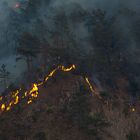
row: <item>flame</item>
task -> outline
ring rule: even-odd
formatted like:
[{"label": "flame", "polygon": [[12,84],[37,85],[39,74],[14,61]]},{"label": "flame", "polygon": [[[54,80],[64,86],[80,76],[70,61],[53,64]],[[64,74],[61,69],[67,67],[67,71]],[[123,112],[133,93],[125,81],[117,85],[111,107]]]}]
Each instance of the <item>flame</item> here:
[{"label": "flame", "polygon": [[2,101],[2,99],[4,98],[0,97],[0,101]]},{"label": "flame", "polygon": [[134,112],[137,110],[134,108],[133,107],[131,111]]},{"label": "flame", "polygon": [[67,68],[65,68],[65,66],[60,65],[49,73],[49,74],[45,79],[45,81],[48,81],[50,77],[52,77],[55,73],[57,70],[62,70],[64,72],[68,72],[76,68],[77,67],[73,64],[71,67]]},{"label": "flame", "polygon": [[26,103],[31,104],[32,102],[32,100],[30,100]]},{"label": "flame", "polygon": [[70,68],[66,68],[63,66],[61,66],[62,71],[67,72],[71,71],[71,70],[76,68],[77,67],[73,64]]},{"label": "flame", "polygon": [[1,106],[1,110],[4,111],[5,109],[5,104],[2,104]]},{"label": "flame", "polygon": [[[20,101],[22,99],[26,98],[27,97],[30,99],[26,101],[28,102],[27,103],[28,105],[32,103],[34,98],[37,98],[39,94],[39,87],[47,82],[50,78],[54,76],[55,73],[59,70],[63,71],[64,72],[70,72],[72,70],[76,69],[76,67],[73,63],[73,65],[67,68],[64,67],[66,66],[60,65],[56,68],[51,71],[48,75],[48,76],[45,77],[44,81],[41,82],[37,84],[38,83],[34,83],[31,89],[24,92],[23,95],[23,97],[22,95],[20,100],[20,98],[19,93],[20,95],[21,87],[18,91],[17,89],[16,91],[11,93],[12,100],[10,101],[8,105],[7,104],[7,103],[1,103],[2,102],[3,102],[3,98],[4,97],[0,96],[0,103],[1,104],[0,109],[1,112],[7,111],[11,110],[12,106],[17,105]],[[102,99],[102,98],[94,89],[88,77],[85,77],[85,80],[87,84],[88,85],[90,90],[94,95],[100,99]],[[137,110],[134,108],[132,108],[131,111],[134,112]]]},{"label": "flame", "polygon": [[19,100],[19,98],[20,97],[16,96],[14,104],[16,104],[14,105],[18,104]]},{"label": "flame", "polygon": [[76,67],[73,63],[73,65],[67,68],[65,68],[65,66],[60,65],[56,68],[51,71],[48,75],[49,76],[46,76],[45,80],[37,84],[38,83],[34,83],[31,89],[27,91],[26,90],[23,94],[23,97],[22,95],[20,99],[19,93],[20,95],[21,87],[20,89],[15,91],[16,92],[9,93],[13,96],[11,96],[12,98],[10,102],[8,103],[10,104],[5,103],[1,104],[2,100],[3,102],[3,98],[1,95],[0,98],[1,103],[0,101],[1,106],[0,111],[2,112],[6,110],[7,111],[11,110],[12,106],[17,105],[20,101],[20,100],[25,98],[28,97],[29,97],[29,101],[28,99],[27,104],[31,104],[33,101],[33,99],[38,97],[39,93],[39,87],[45,83],[59,70],[63,71],[64,72],[68,72],[76,68]]},{"label": "flame", "polygon": [[93,87],[90,82],[88,77],[85,77],[85,80],[89,87],[92,93],[100,99],[102,99],[100,95],[96,93]]},{"label": "flame", "polygon": [[54,69],[45,79],[45,81],[48,81],[50,77],[52,77],[54,75],[58,68]]},{"label": "flame", "polygon": [[38,87],[37,84],[33,84],[33,88],[30,90],[29,94],[31,95],[33,93],[38,91]]},{"label": "flame", "polygon": [[[28,105],[32,103],[34,98],[37,98],[39,94],[39,87],[47,82],[50,78],[54,76],[55,73],[59,70],[63,71],[64,72],[69,72],[77,68],[76,67],[74,64],[69,67],[67,68],[65,67],[66,66],[60,65],[54,69],[46,76],[42,82],[38,83],[34,83],[31,89],[26,91],[23,94],[22,92],[22,96],[18,95],[21,94],[22,89],[20,87],[20,89],[15,91],[15,92],[10,93],[11,97],[11,99],[9,103],[5,102],[4,104],[3,98],[4,97],[0,96],[0,112],[9,111],[13,106],[18,104],[22,99],[28,98],[27,103]],[[102,98],[94,89],[94,88],[91,83],[88,77],[84,77],[85,81],[89,87],[90,91],[97,97],[100,99],[102,99]],[[132,108],[131,111],[134,112],[137,110],[134,108]],[[8,94],[8,98],[9,100],[9,96]]]},{"label": "flame", "polygon": [[14,98],[19,94],[19,90],[17,90],[17,91],[13,93],[12,97]]},{"label": "flame", "polygon": [[13,105],[13,102],[10,102],[6,109],[6,111],[9,111],[10,110],[12,105]]}]

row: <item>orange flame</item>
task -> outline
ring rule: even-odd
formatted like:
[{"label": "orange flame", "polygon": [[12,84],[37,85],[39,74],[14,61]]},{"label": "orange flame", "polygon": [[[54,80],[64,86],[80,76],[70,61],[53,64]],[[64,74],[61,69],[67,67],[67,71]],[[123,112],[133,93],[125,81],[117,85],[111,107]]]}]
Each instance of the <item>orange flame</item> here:
[{"label": "orange flame", "polygon": [[5,109],[5,104],[2,104],[1,107],[1,111],[4,111]]},{"label": "orange flame", "polygon": [[89,87],[92,93],[100,99],[102,99],[100,95],[96,93],[89,80],[89,78],[85,77],[85,80]]},{"label": "orange flame", "polygon": [[3,100],[3,97],[0,97],[0,101],[2,101],[0,102],[1,106],[0,111],[2,112],[6,110],[7,111],[9,111],[10,110],[12,106],[16,105],[21,101],[19,100],[26,98],[27,97],[29,97],[29,101],[28,99],[27,104],[31,104],[33,100],[33,98],[37,98],[39,93],[39,87],[45,83],[55,74],[57,70],[60,70],[64,72],[68,72],[76,68],[75,64],[74,66],[73,64],[72,66],[68,68],[64,68],[66,67],[64,66],[59,65],[58,67],[51,71],[48,75],[49,76],[46,76],[45,80],[40,83],[36,84],[37,83],[34,83],[32,88],[28,91],[25,91],[22,97],[21,98],[21,99],[20,98],[19,94],[20,94],[21,89],[14,91],[16,92],[11,93],[12,95],[12,99],[9,104],[5,103],[1,103]]}]

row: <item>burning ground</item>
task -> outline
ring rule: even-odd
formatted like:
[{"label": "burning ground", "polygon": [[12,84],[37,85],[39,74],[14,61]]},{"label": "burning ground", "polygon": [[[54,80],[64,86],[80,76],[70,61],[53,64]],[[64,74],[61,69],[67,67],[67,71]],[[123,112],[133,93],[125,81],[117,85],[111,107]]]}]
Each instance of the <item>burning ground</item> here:
[{"label": "burning ground", "polygon": [[37,95],[39,92],[38,98],[34,99],[27,104],[28,98],[23,99],[9,111],[4,111],[0,116],[0,121],[1,125],[0,134],[2,139],[12,140],[19,139],[31,139],[35,140],[41,139],[43,140],[48,139],[55,140],[56,138],[60,139],[69,140],[69,139],[76,140],[74,139],[84,140],[85,138],[89,140],[92,139],[102,138],[105,140],[112,140],[116,139],[120,140],[124,140],[131,135],[136,138],[138,138],[139,122],[139,118],[138,103],[135,111],[128,105],[129,98],[126,94],[122,95],[122,93],[117,93],[115,97],[111,95],[107,97],[102,94],[102,98],[101,99],[91,93],[89,86],[83,77],[74,75],[70,72],[66,73],[60,71],[47,82],[43,84],[38,91],[35,87],[31,90],[34,95]]},{"label": "burning ground", "polygon": [[140,81],[140,51],[139,46],[140,42],[139,23],[140,25],[139,14],[139,1],[116,1],[106,0],[105,2],[99,1],[72,0],[68,1],[52,0],[18,0],[9,2],[5,0],[0,3],[0,92],[0,138],[3,140],[20,140],[24,139],[43,140],[98,140],[139,140],[139,134],[140,122],[139,117],[140,111],[139,107],[140,103],[139,101],[140,97],[139,93]]}]

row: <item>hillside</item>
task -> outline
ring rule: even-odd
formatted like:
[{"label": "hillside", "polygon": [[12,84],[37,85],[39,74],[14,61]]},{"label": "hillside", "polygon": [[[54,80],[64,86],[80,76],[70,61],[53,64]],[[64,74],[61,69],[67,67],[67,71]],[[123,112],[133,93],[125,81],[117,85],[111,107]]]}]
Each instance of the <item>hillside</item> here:
[{"label": "hillside", "polygon": [[14,0],[0,0],[0,140],[140,140],[140,46],[140,0],[132,1],[128,0],[97,0]]},{"label": "hillside", "polygon": [[104,96],[100,99],[94,96],[89,89],[89,87],[81,76],[77,76],[70,73],[64,73],[61,72],[51,79],[48,83],[39,88],[39,93],[40,93],[37,99],[33,100],[31,104],[27,105],[26,101],[24,100],[14,107],[8,112],[1,114],[0,119],[0,136],[1,140],[58,140],[92,140],[96,139],[111,140],[127,140],[128,137],[131,140],[131,136],[135,140],[139,140],[139,135],[140,121],[139,114],[138,110],[133,110],[126,101],[129,100],[128,96],[124,95],[118,93],[117,96]]}]

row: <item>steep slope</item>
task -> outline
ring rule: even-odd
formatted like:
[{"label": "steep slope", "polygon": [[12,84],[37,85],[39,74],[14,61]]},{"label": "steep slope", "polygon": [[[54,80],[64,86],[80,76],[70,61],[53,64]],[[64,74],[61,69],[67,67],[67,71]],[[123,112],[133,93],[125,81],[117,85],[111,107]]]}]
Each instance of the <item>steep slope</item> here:
[{"label": "steep slope", "polygon": [[40,87],[39,91],[40,93],[37,99],[34,100],[28,105],[26,100],[22,100],[19,104],[15,106],[8,112],[1,114],[0,119],[0,138],[3,140],[19,140],[23,139],[36,140],[86,140],[84,139],[91,140],[101,138],[104,140],[126,140],[130,137],[134,137],[134,140],[138,140],[139,138],[138,134],[140,126],[140,120],[139,115],[137,111],[134,112],[125,101],[128,100],[128,96],[124,95],[118,93],[117,96],[103,97],[100,99],[94,96],[89,89],[89,86],[81,76],[76,76],[71,73],[65,73],[59,72],[56,76],[51,79],[48,83]]}]

